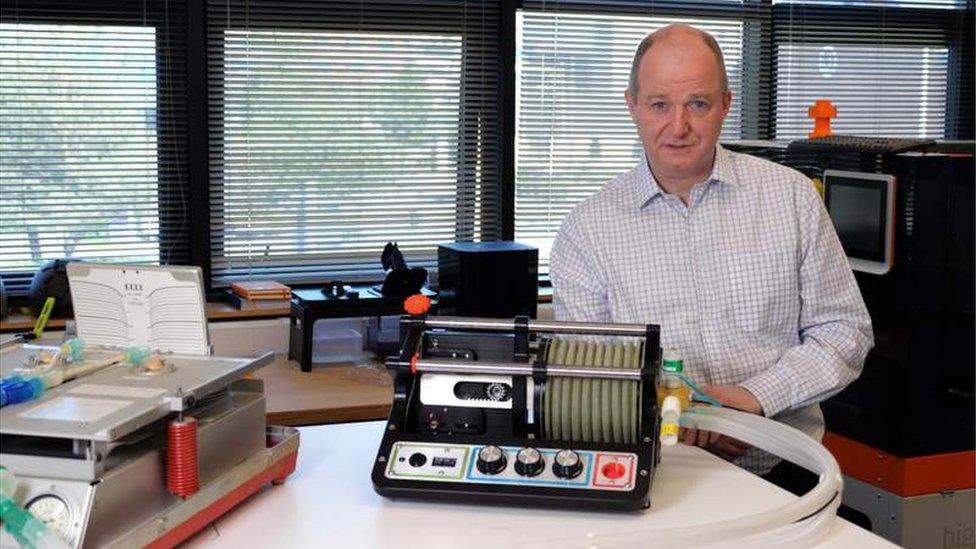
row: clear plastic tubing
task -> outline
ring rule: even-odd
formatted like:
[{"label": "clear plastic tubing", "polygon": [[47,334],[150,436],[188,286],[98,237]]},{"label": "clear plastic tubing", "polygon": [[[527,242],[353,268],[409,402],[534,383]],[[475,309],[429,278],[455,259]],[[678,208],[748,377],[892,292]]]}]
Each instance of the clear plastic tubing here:
[{"label": "clear plastic tubing", "polygon": [[788,460],[819,475],[819,484],[797,500],[760,513],[734,519],[701,523],[683,527],[638,529],[616,534],[600,534],[533,542],[532,546],[560,548],[671,547],[805,547],[818,543],[832,526],[840,502],[843,482],[839,466],[830,452],[819,443],[800,431],[771,419],[726,408],[694,407],[681,414],[681,426],[717,432],[740,440]]}]

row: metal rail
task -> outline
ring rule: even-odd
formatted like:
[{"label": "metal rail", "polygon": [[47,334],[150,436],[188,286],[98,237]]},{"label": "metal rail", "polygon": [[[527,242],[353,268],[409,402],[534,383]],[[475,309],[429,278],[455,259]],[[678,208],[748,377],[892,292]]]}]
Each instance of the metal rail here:
[{"label": "metal rail", "polygon": [[[415,361],[414,366],[417,372],[474,374],[511,375],[531,376],[536,373],[532,365],[526,364],[483,361],[454,361],[446,359],[424,359]],[[600,378],[634,380],[640,380],[642,376],[641,370],[633,369],[582,367],[574,367],[555,365],[545,367],[546,376],[572,377],[577,378]],[[395,362],[400,365],[399,361]]]},{"label": "metal rail", "polygon": [[[527,329],[532,332],[561,333],[593,335],[606,336],[610,335],[623,336],[644,336],[647,332],[647,325],[641,324],[613,324],[580,322],[528,320]],[[467,317],[434,316],[424,320],[425,326],[429,328],[437,328],[461,330],[506,331],[510,332],[518,329],[513,319],[495,319]]]}]

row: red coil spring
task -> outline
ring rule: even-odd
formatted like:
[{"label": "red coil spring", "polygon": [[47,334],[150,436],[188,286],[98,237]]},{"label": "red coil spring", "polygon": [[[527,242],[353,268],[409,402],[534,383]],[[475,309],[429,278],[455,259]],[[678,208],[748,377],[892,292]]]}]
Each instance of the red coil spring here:
[{"label": "red coil spring", "polygon": [[167,467],[166,476],[168,489],[172,494],[185,498],[197,492],[199,487],[197,444],[197,421],[193,418],[186,418],[181,421],[177,420],[171,421],[167,427]]}]

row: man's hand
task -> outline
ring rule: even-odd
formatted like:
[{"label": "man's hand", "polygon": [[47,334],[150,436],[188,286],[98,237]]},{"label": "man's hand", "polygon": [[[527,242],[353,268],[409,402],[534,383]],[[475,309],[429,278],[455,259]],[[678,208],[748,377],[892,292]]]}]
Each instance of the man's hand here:
[{"label": "man's hand", "polygon": [[738,386],[705,386],[702,389],[706,394],[725,406],[742,411],[762,415],[763,411],[762,406],[753,394],[746,389]]},{"label": "man's hand", "polygon": [[[708,431],[692,429],[682,429],[678,436],[686,445],[696,445],[726,460],[731,461],[744,454],[751,446],[739,440],[716,433]],[[707,395],[726,406],[751,413],[762,414],[762,407],[754,395],[744,388],[733,386],[706,386],[702,389]]]}]

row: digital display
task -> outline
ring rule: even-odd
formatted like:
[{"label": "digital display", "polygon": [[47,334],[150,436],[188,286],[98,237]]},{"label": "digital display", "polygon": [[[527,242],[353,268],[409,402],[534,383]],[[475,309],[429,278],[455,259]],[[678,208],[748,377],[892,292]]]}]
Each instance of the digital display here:
[{"label": "digital display", "polygon": [[887,192],[886,182],[873,179],[863,179],[833,176],[825,180],[826,194],[825,199],[828,211],[844,249],[848,257],[881,262],[885,261],[886,210]]},{"label": "digital display", "polygon": [[451,458],[445,457],[434,457],[431,464],[435,467],[453,467],[456,465],[457,459],[452,457]]}]

